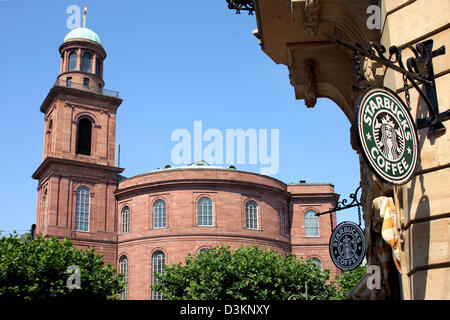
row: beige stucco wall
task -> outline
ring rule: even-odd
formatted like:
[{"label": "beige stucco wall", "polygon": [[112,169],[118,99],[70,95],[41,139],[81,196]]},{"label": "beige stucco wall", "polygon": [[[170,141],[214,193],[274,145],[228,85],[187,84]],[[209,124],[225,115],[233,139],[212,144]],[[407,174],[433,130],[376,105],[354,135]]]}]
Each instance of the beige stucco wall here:
[{"label": "beige stucco wall", "polygon": [[[450,162],[450,122],[443,122],[447,129],[446,133],[432,137],[427,136],[428,128],[419,130],[420,159],[417,176],[408,184],[395,190],[396,202],[401,214],[402,234],[404,241],[402,248],[402,289],[404,299],[450,299],[450,269],[448,265],[450,261],[450,170],[449,166]],[[381,44],[388,48],[392,45],[415,44],[431,38],[434,40],[434,51],[445,44],[448,53],[433,59],[440,111],[441,113],[449,108],[450,62],[449,54],[450,46],[450,1],[446,0],[381,0],[382,16]],[[387,71],[383,81],[384,85],[396,91],[404,98],[402,75],[396,72]],[[415,90],[410,88],[412,113],[414,119],[427,116],[427,109]],[[412,54],[406,50],[404,62]]]},{"label": "beige stucco wall", "polygon": [[[324,33],[330,34],[349,43],[359,43],[365,48],[371,43],[381,43],[388,51],[390,46],[415,45],[432,37],[435,49],[445,45],[450,52],[450,0],[255,0],[257,29],[252,33],[257,37],[262,50],[278,64],[284,64],[288,68],[290,82],[294,89],[296,99],[304,99],[307,107],[313,108],[318,97],[325,97],[335,101],[352,123],[357,99],[361,93],[356,87],[354,52],[330,40]],[[393,196],[400,217],[397,223],[400,236],[401,262],[401,294],[403,299],[450,299],[450,187],[450,154],[449,149],[450,131],[450,120],[443,124],[448,127],[446,133],[429,137],[427,128],[419,130],[419,164],[417,174],[408,184],[398,187],[382,182],[371,171],[361,155],[354,132],[350,131],[350,142],[353,148],[360,156],[361,183],[362,191],[361,201],[363,208],[367,239],[371,236],[370,223],[373,219],[372,210],[372,200],[380,196]],[[361,70],[367,79],[360,84],[362,88],[387,86],[404,98],[402,74],[384,68],[366,59]],[[449,82],[450,53],[433,59],[440,112],[446,111],[450,107]],[[412,115],[414,119],[428,117],[428,110],[415,89],[410,88]],[[368,28],[367,21],[369,17],[367,9],[375,4],[381,9],[381,30]],[[413,53],[405,50],[403,54],[405,62]]]}]

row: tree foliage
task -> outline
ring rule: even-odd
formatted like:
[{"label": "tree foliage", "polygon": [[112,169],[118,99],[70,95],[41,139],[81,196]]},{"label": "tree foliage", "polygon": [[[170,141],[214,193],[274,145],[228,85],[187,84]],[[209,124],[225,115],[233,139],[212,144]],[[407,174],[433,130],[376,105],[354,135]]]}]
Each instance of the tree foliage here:
[{"label": "tree foliage", "polygon": [[[220,246],[201,253],[197,256],[191,254],[186,257],[184,265],[180,263],[166,266],[163,273],[158,275],[159,281],[151,288],[164,295],[165,299],[176,300],[181,299],[204,300],[223,300],[234,299],[245,300],[249,299],[268,300],[311,299],[334,299],[336,288],[329,281],[329,271],[322,272],[315,264],[307,262],[292,255],[281,256],[275,250],[261,249],[255,246],[249,248],[241,246],[233,252],[229,246]],[[306,285],[308,293],[306,296]]]},{"label": "tree foliage", "polygon": [[[16,234],[0,237],[0,297],[14,297],[26,300],[44,299],[55,297],[69,297],[98,298],[103,299],[116,297],[117,293],[121,291],[124,285],[121,275],[117,275],[115,269],[112,265],[103,263],[101,255],[95,254],[94,249],[80,250],[74,248],[70,240],[61,241],[56,237],[48,239],[39,236],[34,240],[21,238]],[[77,266],[80,271],[80,288],[78,289],[68,286],[68,280],[71,275],[67,270],[69,266]]]},{"label": "tree foliage", "polygon": [[341,275],[338,275],[333,283],[336,287],[335,299],[344,300],[349,299],[348,294],[358,283],[364,276],[367,271],[367,266],[360,265],[356,268],[348,271],[344,271]]}]

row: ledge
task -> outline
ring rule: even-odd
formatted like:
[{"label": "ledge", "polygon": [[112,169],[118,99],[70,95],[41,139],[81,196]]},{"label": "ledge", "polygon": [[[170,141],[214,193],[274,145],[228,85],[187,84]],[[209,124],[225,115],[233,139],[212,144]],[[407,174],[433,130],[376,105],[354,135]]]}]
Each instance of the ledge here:
[{"label": "ledge", "polygon": [[83,90],[70,87],[63,86],[55,84],[50,90],[40,108],[40,111],[45,114],[49,106],[53,100],[59,94],[67,94],[75,96],[86,97],[103,101],[109,102],[113,107],[117,109],[121,104],[123,100],[121,98],[109,95],[106,95],[86,90]]},{"label": "ledge", "polygon": [[113,172],[118,174],[124,171],[126,169],[111,166],[103,165],[92,163],[83,162],[74,160],[55,158],[51,157],[47,157],[33,174],[32,177],[34,179],[40,179],[43,172],[51,163],[65,164],[68,165],[83,167],[89,168],[100,169],[107,171]]}]

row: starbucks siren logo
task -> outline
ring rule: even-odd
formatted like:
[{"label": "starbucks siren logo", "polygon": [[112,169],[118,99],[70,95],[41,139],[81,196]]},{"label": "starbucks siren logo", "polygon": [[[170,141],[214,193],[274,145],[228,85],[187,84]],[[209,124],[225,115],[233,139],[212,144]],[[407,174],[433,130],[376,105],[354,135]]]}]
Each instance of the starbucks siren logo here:
[{"label": "starbucks siren logo", "polygon": [[352,270],[360,265],[365,255],[365,240],[363,232],[359,226],[352,222],[346,221],[341,223],[334,229],[330,239],[329,245],[330,255],[335,265],[342,270]]},{"label": "starbucks siren logo", "polygon": [[382,154],[390,161],[396,161],[403,155],[404,147],[404,138],[400,129],[398,125],[387,114],[381,119],[381,123],[375,118],[374,133],[374,137],[378,148],[382,150]]},{"label": "starbucks siren logo", "polygon": [[373,172],[384,181],[398,185],[408,182],[412,177],[416,171],[418,155],[417,146],[417,135],[414,123],[409,112],[406,107],[398,96],[390,90],[386,88],[377,88],[368,91],[360,97],[355,119],[356,122],[354,126],[357,130],[357,134],[362,152]]}]

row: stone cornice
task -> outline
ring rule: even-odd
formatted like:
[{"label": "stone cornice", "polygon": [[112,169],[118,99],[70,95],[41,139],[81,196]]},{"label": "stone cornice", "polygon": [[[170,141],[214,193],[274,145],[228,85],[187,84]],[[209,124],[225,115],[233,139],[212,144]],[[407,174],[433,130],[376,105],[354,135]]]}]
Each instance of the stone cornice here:
[{"label": "stone cornice", "polygon": [[313,199],[317,201],[321,199],[330,201],[329,200],[331,199],[336,201],[339,199],[340,195],[335,193],[304,193],[300,194],[291,194],[291,199],[294,200],[302,200],[304,199],[309,201]]},{"label": "stone cornice", "polygon": [[75,166],[83,167],[87,168],[100,169],[105,171],[109,171],[113,173],[117,173],[118,174],[124,171],[124,168],[120,168],[111,166],[97,164],[73,160],[56,158],[51,157],[47,157],[33,174],[32,177],[34,179],[41,179],[42,174],[49,165],[53,163]]},{"label": "stone cornice", "polygon": [[59,86],[53,86],[46,97],[40,108],[40,111],[45,114],[47,110],[55,98],[56,99],[60,94],[64,94],[73,96],[86,98],[87,97],[92,100],[97,100],[108,103],[116,110],[121,104],[123,100],[122,99],[106,95],[98,94],[97,93],[78,89]]},{"label": "stone cornice", "polygon": [[277,188],[271,186],[258,183],[254,183],[246,181],[231,180],[223,179],[213,179],[200,178],[196,179],[175,179],[171,180],[157,181],[141,184],[135,185],[128,187],[124,188],[120,188],[120,183],[119,187],[115,193],[117,197],[131,192],[142,192],[163,187],[177,187],[189,185],[201,185],[205,186],[207,183],[208,187],[221,185],[224,186],[230,186],[234,187],[238,186],[243,187],[249,187],[256,188],[284,195],[284,196],[288,197],[289,193],[285,190]]},{"label": "stone cornice", "polygon": [[106,52],[102,46],[95,42],[87,39],[82,39],[78,40],[72,39],[70,41],[64,42],[60,45],[59,50],[60,54],[61,54],[63,50],[75,48],[79,48],[86,49],[94,51],[96,51],[101,54],[101,58],[104,60],[107,56]]},{"label": "stone cornice", "polygon": [[288,238],[284,241],[268,237],[256,236],[244,234],[226,233],[170,233],[172,234],[157,235],[153,235],[143,236],[135,238],[123,240],[118,239],[118,244],[123,244],[143,241],[144,240],[148,240],[168,238],[174,238],[181,237],[179,238],[194,237],[201,237],[203,241],[203,239],[212,238],[216,239],[221,237],[225,238],[242,239],[246,239],[260,241],[276,243],[279,245],[290,246],[290,242]]}]

